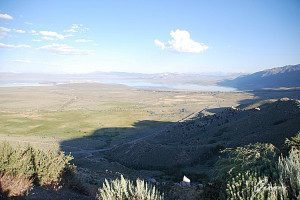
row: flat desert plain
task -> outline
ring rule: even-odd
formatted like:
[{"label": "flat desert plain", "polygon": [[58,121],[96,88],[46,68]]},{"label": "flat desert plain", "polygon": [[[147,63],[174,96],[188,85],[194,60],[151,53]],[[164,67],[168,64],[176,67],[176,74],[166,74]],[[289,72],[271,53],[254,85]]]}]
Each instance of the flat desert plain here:
[{"label": "flat desert plain", "polygon": [[[29,143],[34,146],[45,148],[57,148],[73,155],[75,164],[85,170],[90,170],[90,173],[101,173],[106,172],[112,174],[118,172],[140,176],[149,176],[146,172],[140,173],[115,162],[104,159],[99,152],[107,150],[121,144],[147,137],[172,124],[197,116],[201,111],[209,114],[227,107],[262,101],[265,99],[287,97],[292,98],[300,93],[290,90],[280,90],[248,92],[218,92],[151,90],[133,88],[122,85],[109,85],[94,83],[84,83],[80,84],[65,84],[53,86],[27,87],[0,87],[0,140],[7,141],[21,145],[25,145]],[[105,177],[102,173],[101,178]]]}]

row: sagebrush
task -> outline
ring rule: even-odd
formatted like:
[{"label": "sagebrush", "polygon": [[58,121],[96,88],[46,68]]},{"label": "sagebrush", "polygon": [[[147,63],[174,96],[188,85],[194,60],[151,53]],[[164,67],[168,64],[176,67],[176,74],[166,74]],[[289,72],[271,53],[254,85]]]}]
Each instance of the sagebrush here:
[{"label": "sagebrush", "polygon": [[116,179],[110,182],[107,180],[103,183],[103,187],[99,189],[98,195],[97,196],[99,200],[163,200],[164,198],[162,194],[153,186],[150,185],[143,180],[137,179],[135,183],[131,181],[126,179],[121,175],[120,179]]},{"label": "sagebrush", "polygon": [[[266,144],[258,144],[262,147],[257,148],[258,143],[255,146],[251,145],[244,147],[239,147],[230,151],[230,156],[220,161],[218,166],[226,165],[221,170],[227,169],[230,178],[227,182],[226,190],[227,198],[235,200],[241,199],[250,200],[267,200],[300,199],[300,161],[299,134],[287,141],[291,149],[287,157],[280,155],[275,163],[272,154],[268,154],[271,152],[275,152]],[[232,170],[239,173],[233,176],[229,171]],[[266,170],[265,166],[271,167],[271,170]],[[269,150],[265,152],[260,151],[264,149]],[[234,164],[238,165],[235,167],[232,165]],[[252,165],[252,169],[248,167]],[[254,155],[249,155],[250,152]]]},{"label": "sagebrush", "polygon": [[288,186],[290,198],[295,198],[300,199],[300,152],[299,150],[294,148],[295,149],[292,149],[287,157],[281,157],[279,158],[278,167],[280,178],[280,182]]},{"label": "sagebrush", "polygon": [[267,144],[258,143],[254,144],[250,144],[243,147],[239,147],[232,149],[233,148],[228,148],[222,151],[224,156],[216,163],[216,178],[223,179],[230,179],[236,176],[241,173],[248,171],[252,171],[258,173],[263,176],[267,176],[276,179],[278,176],[277,167],[277,163],[279,155],[278,149],[272,144]]},{"label": "sagebrush", "polygon": [[299,133],[295,135],[296,136],[289,138],[291,139],[286,139],[285,143],[289,146],[289,148],[293,149],[294,148],[299,150],[300,148],[300,131]]},{"label": "sagebrush", "polygon": [[26,182],[25,179],[28,180],[28,186],[27,190],[30,189],[31,184],[29,182],[42,186],[46,186],[54,188],[58,187],[61,181],[64,172],[70,166],[70,162],[73,158],[69,155],[65,156],[63,152],[59,151],[59,152],[48,150],[49,151],[44,151],[37,149],[35,149],[28,145],[24,147],[18,146],[14,148],[7,142],[0,143],[0,172],[3,176],[0,183],[1,187],[1,193],[6,193],[9,191],[8,197],[19,192],[14,192],[14,190],[19,190],[16,188],[11,188],[4,187],[5,183],[2,181],[14,180],[14,182]]},{"label": "sagebrush", "polygon": [[273,184],[268,181],[268,177],[260,177],[257,173],[248,171],[247,172],[239,174],[235,177],[228,181],[226,190],[228,199],[239,200],[241,199],[246,200],[282,200],[287,198],[287,190],[285,186],[283,185],[279,185]]}]

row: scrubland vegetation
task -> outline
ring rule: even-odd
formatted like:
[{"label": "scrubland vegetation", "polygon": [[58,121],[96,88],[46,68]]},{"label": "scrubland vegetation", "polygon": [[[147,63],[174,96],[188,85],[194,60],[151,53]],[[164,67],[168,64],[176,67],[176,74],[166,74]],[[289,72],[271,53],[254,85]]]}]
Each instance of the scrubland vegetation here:
[{"label": "scrubland vegetation", "polygon": [[299,138],[300,134],[297,134],[296,136],[286,141],[287,147],[289,150],[288,155],[284,156],[285,152],[281,152],[271,144],[262,144],[258,143],[253,145],[248,145],[244,147],[240,147],[233,149],[227,149],[222,152],[228,154],[217,162],[216,169],[222,179],[226,181],[223,188],[227,188],[225,194],[220,193],[220,196],[224,196],[228,199],[269,199],[273,200],[280,199],[300,199],[300,157]]},{"label": "scrubland vegetation", "polygon": [[[271,144],[266,144],[258,143],[232,149],[226,149],[222,151],[223,155],[216,164],[214,169],[216,174],[213,184],[218,182],[220,186],[214,193],[217,194],[219,199],[269,199],[273,200],[282,199],[300,199],[300,156],[299,141],[300,133],[294,137],[286,140],[287,148],[281,151]],[[8,196],[9,197],[25,195],[34,185],[51,188],[57,191],[61,186],[64,173],[71,168],[70,162],[73,158],[70,156],[66,156],[63,152],[43,151],[28,146],[24,147],[13,147],[9,144],[4,142],[0,146],[0,187],[2,197]],[[164,199],[164,194],[155,187],[143,180],[137,179],[135,182],[124,178],[121,174],[121,177],[110,181],[105,180],[102,186],[98,189],[97,198],[100,200],[122,199],[137,200],[160,200]],[[289,151],[285,156],[283,151]],[[205,192],[207,197],[207,191],[203,191]],[[203,199],[203,196],[198,197]]]},{"label": "scrubland vegetation", "polygon": [[32,148],[31,146],[23,147],[13,147],[8,143],[4,142],[0,144],[0,190],[2,195],[10,197],[15,196],[19,196],[24,194],[31,189],[32,185],[37,185],[45,187],[49,187],[55,189],[59,189],[62,179],[64,172],[71,166],[70,163],[72,157],[61,152],[48,151],[44,151],[37,149]]},{"label": "scrubland vegetation", "polygon": [[163,195],[161,195],[159,191],[153,186],[150,185],[143,180],[139,180],[138,178],[134,184],[132,181],[126,179],[121,175],[120,179],[116,179],[110,182],[106,180],[102,187],[102,188],[99,189],[98,198],[100,200],[109,200],[114,199],[123,200],[127,199],[146,200],[161,200],[163,199]]}]

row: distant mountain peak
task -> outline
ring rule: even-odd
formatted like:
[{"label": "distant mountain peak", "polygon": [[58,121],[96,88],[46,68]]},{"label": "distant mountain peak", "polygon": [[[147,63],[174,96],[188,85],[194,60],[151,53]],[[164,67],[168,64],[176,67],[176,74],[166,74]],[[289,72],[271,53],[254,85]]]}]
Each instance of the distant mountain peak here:
[{"label": "distant mountain peak", "polygon": [[276,74],[290,72],[296,71],[300,71],[300,64],[296,65],[288,65],[281,67],[277,67],[261,71],[264,72],[263,77],[266,76],[274,75]]}]

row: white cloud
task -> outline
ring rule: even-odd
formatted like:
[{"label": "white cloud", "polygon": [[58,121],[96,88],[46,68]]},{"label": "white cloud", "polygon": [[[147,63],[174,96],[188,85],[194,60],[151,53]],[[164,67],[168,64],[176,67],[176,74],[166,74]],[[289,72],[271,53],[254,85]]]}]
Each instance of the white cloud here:
[{"label": "white cloud", "polygon": [[165,48],[165,44],[157,39],[154,40],[155,45],[164,50]]},{"label": "white cloud", "polygon": [[64,44],[53,44],[49,45],[46,45],[39,48],[37,49],[49,51],[56,54],[65,55],[88,55],[92,53],[92,51],[87,50],[83,50],[77,49],[71,46]]},{"label": "white cloud", "polygon": [[75,42],[82,43],[91,42],[93,40],[83,39],[76,39]]},{"label": "white cloud", "polygon": [[23,22],[27,25],[33,25],[33,23],[29,22]]},{"label": "white cloud", "polygon": [[14,29],[15,32],[20,33],[26,33],[26,31],[19,29]]},{"label": "white cloud", "polygon": [[31,41],[36,42],[41,42],[43,40],[39,39],[34,39]]},{"label": "white cloud", "polygon": [[31,60],[27,60],[23,59],[25,60],[19,59],[15,60],[13,60],[13,62],[26,63],[32,63]]},{"label": "white cloud", "polygon": [[11,30],[11,29],[3,27],[0,27],[0,30],[4,32],[10,32]]},{"label": "white cloud", "polygon": [[[65,36],[56,32],[50,31],[39,31],[39,33],[42,37],[43,35],[43,39],[50,40],[56,39],[60,39],[61,40],[65,38]],[[33,34],[35,34],[34,32]]]},{"label": "white cloud", "polygon": [[33,30],[31,30],[30,33],[34,35],[37,35],[38,34],[37,31]]},{"label": "white cloud", "polygon": [[8,33],[9,31],[10,33],[11,29],[3,27],[0,27],[0,37],[5,37]]},{"label": "white cloud", "polygon": [[159,40],[158,39],[154,40],[155,45],[164,50],[165,49],[171,50],[172,51],[190,53],[200,53],[208,49],[208,46],[204,44],[197,42],[191,39],[190,34],[189,32],[185,30],[181,30],[177,29],[178,30],[172,31],[170,32],[171,40],[165,43]]},{"label": "white cloud", "polygon": [[12,20],[13,18],[13,17],[9,15],[4,13],[0,13],[0,19],[7,20]]},{"label": "white cloud", "polygon": [[85,27],[81,24],[72,24],[70,28],[66,30],[65,31],[65,32],[74,33],[81,32],[85,32],[89,30],[89,29]]},{"label": "white cloud", "polygon": [[32,48],[30,47],[32,46],[23,44],[19,45],[16,45],[8,44],[0,43],[0,48]]}]

